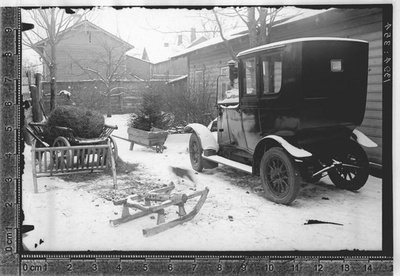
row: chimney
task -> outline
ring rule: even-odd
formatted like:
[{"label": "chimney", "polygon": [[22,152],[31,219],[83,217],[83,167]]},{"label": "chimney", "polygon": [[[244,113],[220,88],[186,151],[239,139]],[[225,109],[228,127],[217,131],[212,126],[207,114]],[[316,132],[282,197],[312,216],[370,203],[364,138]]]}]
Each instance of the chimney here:
[{"label": "chimney", "polygon": [[169,43],[165,42],[164,45],[165,48],[169,47]]},{"label": "chimney", "polygon": [[191,34],[190,38],[191,44],[195,39],[196,41],[196,28],[191,28]]},{"label": "chimney", "polygon": [[179,34],[178,36],[178,40],[177,44],[178,46],[182,44],[182,34]]}]

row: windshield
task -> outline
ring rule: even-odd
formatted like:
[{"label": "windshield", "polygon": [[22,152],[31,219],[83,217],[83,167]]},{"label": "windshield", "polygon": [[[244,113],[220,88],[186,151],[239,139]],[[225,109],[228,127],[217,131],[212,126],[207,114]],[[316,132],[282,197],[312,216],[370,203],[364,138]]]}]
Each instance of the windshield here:
[{"label": "windshield", "polygon": [[237,79],[236,78],[233,87],[232,87],[230,83],[229,74],[225,75],[221,75],[219,76],[218,87],[218,103],[222,104],[231,103],[238,103],[239,99],[239,92],[238,88]]}]

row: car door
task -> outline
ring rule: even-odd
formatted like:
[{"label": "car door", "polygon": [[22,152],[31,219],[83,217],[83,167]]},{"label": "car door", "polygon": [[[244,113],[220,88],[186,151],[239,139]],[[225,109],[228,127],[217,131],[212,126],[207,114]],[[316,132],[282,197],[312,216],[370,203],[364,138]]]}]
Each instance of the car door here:
[{"label": "car door", "polygon": [[244,139],[246,143],[246,150],[249,152],[253,152],[257,144],[261,137],[260,135],[259,118],[258,114],[259,104],[259,86],[260,84],[258,76],[259,75],[258,62],[257,57],[250,57],[242,59],[242,70],[240,73],[243,80],[241,84],[242,85],[241,106],[241,115],[242,131],[244,135]]}]

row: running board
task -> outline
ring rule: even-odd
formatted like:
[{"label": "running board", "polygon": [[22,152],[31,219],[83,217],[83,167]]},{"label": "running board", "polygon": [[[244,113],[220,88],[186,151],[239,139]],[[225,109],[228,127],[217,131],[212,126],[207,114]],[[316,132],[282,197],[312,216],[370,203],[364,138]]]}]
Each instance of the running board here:
[{"label": "running board", "polygon": [[252,167],[248,165],[243,164],[217,155],[206,156],[202,155],[202,157],[203,159],[218,163],[246,172],[252,174]]}]

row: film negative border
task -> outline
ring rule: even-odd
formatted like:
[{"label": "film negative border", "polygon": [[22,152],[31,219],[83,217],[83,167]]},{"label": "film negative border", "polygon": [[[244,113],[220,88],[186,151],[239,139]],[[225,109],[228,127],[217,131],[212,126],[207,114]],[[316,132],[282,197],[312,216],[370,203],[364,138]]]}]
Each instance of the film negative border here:
[{"label": "film negative border", "polygon": [[21,48],[19,36],[20,36],[20,14],[18,8],[0,8],[1,16],[1,21],[0,25],[2,54],[1,69],[1,124],[0,128],[1,138],[1,205],[0,209],[1,215],[1,235],[2,245],[1,261],[2,271],[6,274],[12,274],[18,270],[19,266],[18,251],[20,238],[18,221],[19,223],[20,185],[19,171],[20,157],[20,123],[19,119],[20,109],[19,85],[20,75],[20,52]]}]

